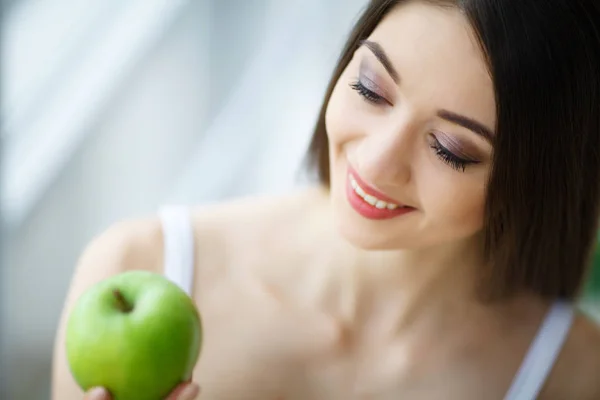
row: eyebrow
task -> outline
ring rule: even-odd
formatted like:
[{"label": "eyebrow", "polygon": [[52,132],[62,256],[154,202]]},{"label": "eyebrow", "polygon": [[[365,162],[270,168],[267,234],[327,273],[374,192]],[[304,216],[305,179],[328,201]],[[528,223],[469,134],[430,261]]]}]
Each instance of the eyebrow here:
[{"label": "eyebrow", "polygon": [[359,44],[363,45],[369,49],[381,63],[390,75],[394,81],[398,84],[400,80],[399,75],[395,68],[393,66],[389,58],[383,49],[378,43],[367,40],[363,40]]},{"label": "eyebrow", "polygon": [[493,142],[495,136],[493,132],[483,124],[475,120],[459,114],[457,114],[447,110],[441,110],[437,112],[438,117],[461,126],[472,131],[485,139],[490,142]]},{"label": "eyebrow", "polygon": [[[472,131],[488,141],[493,142],[494,136],[493,131],[483,124],[475,120],[459,114],[446,110],[439,110],[437,116],[447,121],[454,123]],[[396,84],[399,84],[400,80],[400,76],[399,74],[392,64],[389,58],[379,43],[367,40],[363,40],[359,43],[368,48],[375,56],[379,60]]]}]

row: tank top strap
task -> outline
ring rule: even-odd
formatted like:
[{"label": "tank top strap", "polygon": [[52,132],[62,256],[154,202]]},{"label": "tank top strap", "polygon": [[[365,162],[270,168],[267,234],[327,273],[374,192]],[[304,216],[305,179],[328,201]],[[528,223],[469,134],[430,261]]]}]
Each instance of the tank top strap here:
[{"label": "tank top strap", "polygon": [[556,361],[571,328],[575,313],[572,305],[558,300],[551,307],[545,318],[520,367],[504,400],[535,400],[544,385],[549,374]]},{"label": "tank top strap", "polygon": [[182,206],[162,206],[158,212],[162,227],[163,234],[164,256],[163,263],[164,275],[191,296],[193,288],[194,264],[194,255],[195,251],[194,240],[194,232],[189,208]]}]

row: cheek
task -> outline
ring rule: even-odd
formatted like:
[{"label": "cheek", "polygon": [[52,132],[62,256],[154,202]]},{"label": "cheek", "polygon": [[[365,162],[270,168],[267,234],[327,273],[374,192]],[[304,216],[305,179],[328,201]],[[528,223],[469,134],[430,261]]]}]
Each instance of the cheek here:
[{"label": "cheek", "polygon": [[353,111],[353,94],[350,89],[346,87],[344,75],[338,81],[332,94],[329,101],[325,117],[325,122],[327,134],[331,145],[335,147],[360,136],[360,117],[358,112]]},{"label": "cheek", "polygon": [[421,194],[421,199],[428,219],[439,231],[459,231],[465,234],[470,234],[482,228],[485,202],[485,191],[482,178],[470,176],[461,176],[460,172],[451,171],[443,174],[438,171],[436,176],[425,181],[425,189]]}]

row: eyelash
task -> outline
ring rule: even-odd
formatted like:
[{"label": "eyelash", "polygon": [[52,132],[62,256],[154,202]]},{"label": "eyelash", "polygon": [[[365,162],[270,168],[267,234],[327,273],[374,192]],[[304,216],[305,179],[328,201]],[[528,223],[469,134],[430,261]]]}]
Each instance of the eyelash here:
[{"label": "eyelash", "polygon": [[467,166],[472,164],[476,164],[478,162],[470,160],[466,160],[457,156],[450,151],[446,148],[434,137],[432,142],[430,146],[436,154],[436,156],[455,170],[464,172]]},{"label": "eyelash", "polygon": [[364,98],[368,102],[374,104],[378,104],[387,103],[386,99],[369,89],[364,86],[360,81],[361,80],[357,80],[350,84],[350,86],[353,90],[357,91],[360,96]]},{"label": "eyelash", "polygon": [[[464,172],[468,165],[477,163],[476,161],[466,160],[457,156],[446,148],[434,137],[430,146],[434,151],[437,157],[455,170]],[[387,100],[381,96],[365,87],[358,79],[349,85],[355,91],[368,102],[374,104],[379,105],[383,103],[387,103]]]}]

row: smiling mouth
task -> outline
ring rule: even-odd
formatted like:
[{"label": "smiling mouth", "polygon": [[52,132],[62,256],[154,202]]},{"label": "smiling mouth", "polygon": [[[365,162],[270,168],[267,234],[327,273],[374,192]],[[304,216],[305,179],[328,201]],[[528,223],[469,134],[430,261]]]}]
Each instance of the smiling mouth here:
[{"label": "smiling mouth", "polygon": [[374,207],[379,209],[383,209],[394,210],[400,207],[407,207],[398,204],[385,201],[371,194],[368,194],[360,185],[354,177],[355,176],[350,175],[349,178],[351,186],[355,193],[360,197],[367,203]]},{"label": "smiling mouth", "polygon": [[347,195],[350,205],[361,215],[369,219],[386,219],[395,217],[406,213],[415,210],[413,207],[401,204],[379,192],[361,180],[357,173],[349,167],[347,183]]}]

